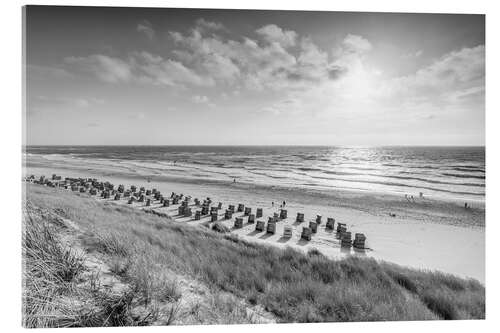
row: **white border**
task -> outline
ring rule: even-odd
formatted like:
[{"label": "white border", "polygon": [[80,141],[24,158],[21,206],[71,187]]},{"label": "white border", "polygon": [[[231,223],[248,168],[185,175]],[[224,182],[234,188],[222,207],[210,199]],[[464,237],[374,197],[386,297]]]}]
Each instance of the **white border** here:
[{"label": "white border", "polygon": [[[499,53],[500,12],[496,1],[471,0],[467,1],[439,0],[400,1],[392,0],[371,0],[327,1],[313,0],[304,1],[290,0],[246,0],[237,2],[228,0],[141,1],[137,0],[105,0],[33,1],[5,0],[1,2],[2,24],[1,52],[2,78],[0,113],[2,117],[1,126],[1,172],[3,176],[0,205],[3,214],[0,222],[1,268],[0,328],[4,331],[21,330],[21,278],[20,251],[21,145],[21,112],[22,108],[21,97],[21,6],[26,4],[63,5],[153,7],[218,8],[314,10],[395,12],[470,13],[486,14],[486,26],[487,95],[486,106],[487,177],[486,248],[486,261],[487,320],[482,321],[358,323],[316,324],[249,325],[229,326],[179,326],[167,328],[173,332],[188,332],[195,331],[207,333],[248,332],[255,330],[270,332],[299,332],[312,329],[323,332],[338,330],[368,330],[372,332],[400,332],[445,331],[468,332],[472,330],[495,331],[500,327],[498,299],[500,278],[495,236],[499,233],[500,215],[498,211],[500,168],[499,148],[500,138],[498,127],[500,120],[498,99]],[[140,328],[140,331],[149,330],[161,331],[165,327]],[[106,332],[121,330],[125,328],[97,329]],[[137,327],[126,329],[136,331]]]}]

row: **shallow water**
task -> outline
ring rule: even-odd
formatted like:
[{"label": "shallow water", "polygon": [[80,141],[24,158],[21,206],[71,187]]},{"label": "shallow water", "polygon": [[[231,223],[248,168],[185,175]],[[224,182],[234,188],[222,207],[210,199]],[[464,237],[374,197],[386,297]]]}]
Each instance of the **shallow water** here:
[{"label": "shallow water", "polygon": [[484,202],[485,192],[485,147],[318,147],[274,146],[270,147],[232,146],[30,146],[25,149],[28,157],[35,155],[51,161],[74,163],[81,161],[103,167],[110,166],[118,167],[133,174],[176,176],[202,180],[235,181],[239,183],[273,186],[280,186],[328,191],[335,189],[344,189],[418,196],[420,192],[429,197]]}]

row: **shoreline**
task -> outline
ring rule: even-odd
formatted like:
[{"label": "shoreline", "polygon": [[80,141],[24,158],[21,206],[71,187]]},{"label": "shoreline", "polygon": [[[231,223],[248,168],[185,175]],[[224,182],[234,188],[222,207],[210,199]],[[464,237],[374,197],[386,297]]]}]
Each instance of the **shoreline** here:
[{"label": "shoreline", "polygon": [[[150,183],[141,175],[126,175],[116,172],[93,170],[56,169],[48,167],[34,168],[29,163],[25,172],[49,175],[53,173],[71,177],[90,177],[118,184],[144,186],[148,188],[156,188],[166,195],[173,191],[200,198],[210,197],[216,202],[222,201],[224,206],[241,202],[251,207],[264,207],[264,219],[278,209],[279,205],[271,208],[271,202],[279,195],[286,198],[289,220],[294,220],[296,212],[305,212],[307,222],[318,214],[322,214],[325,221],[327,217],[334,217],[337,222],[346,223],[349,230],[353,232],[363,232],[367,237],[367,247],[372,248],[365,254],[371,257],[409,267],[441,271],[464,277],[474,278],[484,283],[484,224],[464,223],[471,220],[456,204],[434,202],[430,199],[418,205],[405,205],[404,199],[397,201],[390,197],[376,198],[372,197],[335,194],[335,201],[331,196],[324,196],[296,191],[289,191],[236,186],[223,186],[198,182],[176,182],[162,178],[152,177]],[[270,237],[261,237],[254,234],[254,225],[246,225],[242,228],[231,232],[251,242],[260,242],[280,247],[291,246],[302,250],[317,249],[329,258],[340,258],[346,255],[341,251],[337,240],[327,233],[322,226],[311,242],[304,244],[299,241],[301,227],[292,225],[294,236],[292,240],[285,242],[280,241],[284,226],[279,223],[277,233]],[[484,210],[475,208],[466,213],[474,214],[476,220],[484,220]],[[387,213],[389,209],[396,211],[396,218],[390,217]],[[221,221],[231,229],[234,220]],[[174,215],[176,207],[165,210],[168,215]],[[181,217],[180,222],[194,223],[188,217],[185,222]],[[199,223],[206,222],[206,218],[195,222]],[[458,207],[461,213],[456,213]]]},{"label": "shoreline", "polygon": [[[379,215],[381,206],[386,214],[392,213],[413,219],[453,225],[473,227],[485,227],[485,201],[468,202],[471,209],[465,210],[463,206],[464,201],[445,198],[426,197],[422,198],[415,197],[415,202],[409,202],[402,195],[363,190],[354,190],[339,188],[328,190],[302,189],[289,186],[276,186],[217,180],[201,179],[143,173],[133,173],[119,165],[104,169],[102,165],[94,164],[90,159],[88,164],[66,166],[62,163],[38,158],[34,160],[31,156],[29,160],[25,158],[23,167],[28,169],[53,170],[77,172],[83,177],[110,177],[127,180],[131,179],[146,184],[148,179],[152,182],[175,183],[190,185],[218,187],[225,189],[229,188],[239,190],[251,191],[266,196],[272,193],[276,199],[270,201],[276,201],[280,198],[295,197],[300,194],[308,204],[314,204],[313,200],[319,200],[324,205],[343,207],[366,211]],[[443,218],[443,211],[447,217]]]},{"label": "shoreline", "polygon": [[[455,192],[448,190],[426,187],[430,184],[412,186],[407,184],[400,184],[386,183],[379,180],[362,180],[363,184],[383,184],[393,188],[380,189],[376,187],[368,188],[347,186],[338,184],[325,184],[311,182],[311,179],[304,179],[302,183],[291,182],[285,177],[271,174],[277,170],[270,170],[271,173],[254,173],[271,177],[268,181],[253,179],[254,174],[245,176],[238,171],[243,169],[232,167],[223,170],[213,169],[211,165],[204,165],[185,163],[175,163],[162,160],[157,161],[148,159],[141,159],[133,160],[118,158],[87,158],[80,156],[53,154],[46,155],[34,154],[24,154],[24,159],[32,163],[44,165],[71,165],[78,168],[83,164],[96,169],[113,169],[125,174],[134,174],[146,177],[165,177],[171,180],[194,181],[230,185],[235,180],[240,184],[245,184],[249,186],[272,186],[297,189],[321,193],[343,192],[347,194],[351,193],[355,195],[367,194],[374,195],[391,196],[399,198],[412,195],[417,199],[420,192],[424,193],[425,198],[432,200],[458,204],[463,206],[464,202],[472,203],[477,206],[485,206],[485,196],[466,192]],[[337,180],[351,185],[357,182],[347,179]],[[323,177],[310,175],[316,179],[331,179]],[[228,170],[233,170],[232,174]],[[390,178],[396,176],[386,176]],[[287,171],[282,169],[278,170]]]}]

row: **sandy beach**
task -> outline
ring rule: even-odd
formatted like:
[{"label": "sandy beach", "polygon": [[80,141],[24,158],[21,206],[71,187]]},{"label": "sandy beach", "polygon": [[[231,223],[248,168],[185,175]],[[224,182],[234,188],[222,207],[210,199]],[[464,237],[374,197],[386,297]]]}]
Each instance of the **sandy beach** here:
[{"label": "sandy beach", "polygon": [[[272,235],[255,231],[255,225],[244,222],[243,229],[233,229],[234,218],[243,213],[236,213],[231,220],[225,220],[219,215],[219,221],[230,228],[231,232],[246,240],[281,247],[289,246],[305,251],[314,248],[331,258],[339,258],[349,255],[367,256],[405,266],[428,270],[436,270],[476,279],[483,283],[485,274],[484,259],[484,204],[476,201],[470,209],[464,210],[462,202],[427,199],[418,199],[414,202],[408,202],[404,197],[378,193],[344,191],[340,190],[328,192],[299,190],[285,187],[265,187],[242,183],[197,180],[144,173],[131,173],[117,165],[89,163],[59,163],[31,155],[24,165],[26,174],[43,175],[49,176],[54,173],[67,177],[89,177],[117,184],[143,186],[150,189],[155,188],[165,194],[175,192],[201,199],[210,197],[214,203],[222,202],[224,210],[230,204],[243,203],[255,212],[255,208],[264,208],[263,221],[279,210],[280,203],[286,200],[287,219],[277,224],[276,234]],[[345,251],[341,250],[339,241],[332,232],[325,230],[326,217],[333,217],[337,222],[346,223],[348,231],[365,233],[369,250],[363,252]],[[318,213],[323,216],[323,222],[310,242],[299,240],[302,227],[314,219]],[[191,224],[207,222],[208,216],[196,222],[193,218],[177,217],[177,205],[166,207],[153,203],[150,208],[167,214],[178,220]],[[282,237],[285,226],[292,226],[293,236],[290,240]],[[305,213],[305,222],[301,224],[294,222],[297,212]],[[127,204],[123,199],[114,203]],[[147,208],[134,203],[138,209]],[[389,213],[397,215],[392,218]]]}]

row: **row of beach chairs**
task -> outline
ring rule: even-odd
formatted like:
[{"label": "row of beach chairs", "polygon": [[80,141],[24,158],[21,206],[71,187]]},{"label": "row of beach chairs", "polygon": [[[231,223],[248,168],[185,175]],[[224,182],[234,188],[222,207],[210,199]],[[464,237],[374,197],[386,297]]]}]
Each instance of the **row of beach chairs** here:
[{"label": "row of beach chairs", "polygon": [[[210,222],[216,222],[219,218],[219,213],[222,209],[222,202],[215,205],[209,197],[201,201],[197,198],[194,199],[194,206],[200,208],[193,213],[190,204],[192,197],[172,192],[167,198],[155,188],[151,189],[139,188],[133,185],[127,190],[123,184],[116,187],[108,182],[100,182],[94,178],[64,178],[53,174],[50,179],[43,176],[36,180],[33,174],[25,179],[27,181],[52,187],[62,187],[83,193],[87,192],[94,197],[100,194],[100,198],[117,200],[126,199],[128,204],[136,202],[144,203],[147,208],[155,201],[165,207],[172,205],[178,205],[178,216],[187,217],[194,216],[194,220],[199,220],[204,216],[210,216]],[[223,216],[224,220],[232,220],[234,213],[244,213],[234,218],[234,229],[243,228],[243,217],[247,217],[247,224],[255,224],[255,231],[276,234],[276,223],[288,218],[288,212],[285,208],[268,217],[268,221],[256,220],[263,217],[263,208],[258,208],[252,213],[252,208],[240,203],[236,206],[231,204],[224,212]],[[336,223],[334,218],[328,216],[324,229],[336,232],[336,236],[340,241],[341,247],[353,247],[364,250],[366,238],[363,233],[355,233],[355,237],[352,241],[352,233],[347,231],[346,223]],[[314,221],[310,221],[308,226],[302,228],[300,238],[307,241],[311,241],[313,234],[317,233],[318,227],[323,221],[321,215],[317,215]],[[293,234],[292,226],[284,226],[283,238],[291,238]],[[297,212],[295,223],[305,223],[304,213]]]}]

